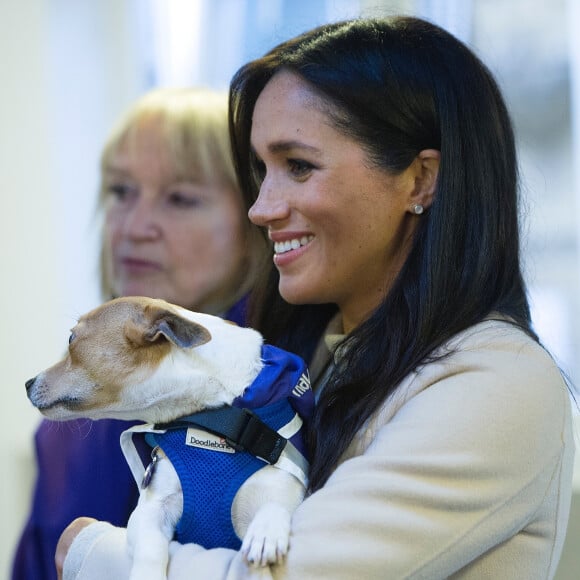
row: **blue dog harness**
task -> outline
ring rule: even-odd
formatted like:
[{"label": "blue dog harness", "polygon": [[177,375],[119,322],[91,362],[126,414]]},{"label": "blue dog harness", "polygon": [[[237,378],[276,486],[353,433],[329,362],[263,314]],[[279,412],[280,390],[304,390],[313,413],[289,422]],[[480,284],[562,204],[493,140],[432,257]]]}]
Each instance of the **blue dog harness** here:
[{"label": "blue dog harness", "polygon": [[[232,526],[231,510],[235,495],[243,483],[262,466],[267,458],[257,456],[244,449],[236,449],[226,437],[215,434],[196,426],[195,414],[183,421],[178,420],[175,424],[157,426],[141,426],[131,429],[130,433],[145,432],[145,441],[152,447],[159,446],[171,461],[180,479],[183,492],[183,515],[176,528],[175,539],[182,543],[197,543],[208,549],[216,547],[240,549],[241,543]],[[314,406],[314,399],[306,366],[300,357],[265,344],[262,348],[263,368],[252,384],[232,403],[232,407],[251,410],[252,414],[273,431],[282,442],[282,447],[275,455],[274,466],[289,471],[305,485],[307,468],[303,423],[310,419]],[[192,424],[187,423],[187,419],[192,419]]]}]

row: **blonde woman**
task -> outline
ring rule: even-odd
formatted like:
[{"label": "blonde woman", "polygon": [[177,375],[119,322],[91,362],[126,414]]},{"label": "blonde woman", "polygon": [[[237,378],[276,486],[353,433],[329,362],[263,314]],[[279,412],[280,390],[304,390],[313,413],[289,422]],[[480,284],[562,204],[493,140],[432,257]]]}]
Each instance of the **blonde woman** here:
[{"label": "blonde woman", "polygon": [[[231,158],[227,120],[227,94],[199,88],[156,89],[137,101],[113,130],[102,152],[99,209],[102,219],[101,281],[103,299],[125,295],[144,295],[164,299],[190,309],[217,314],[243,325],[245,318],[245,298],[261,256],[263,243],[247,219]],[[137,501],[138,491],[119,447],[119,434],[130,425],[124,421],[103,420],[95,422],[84,421],[56,424],[44,420],[35,436],[38,474],[30,515],[16,551],[12,580],[55,579],[54,555],[58,537],[66,525],[77,516],[90,515],[123,526]]]}]

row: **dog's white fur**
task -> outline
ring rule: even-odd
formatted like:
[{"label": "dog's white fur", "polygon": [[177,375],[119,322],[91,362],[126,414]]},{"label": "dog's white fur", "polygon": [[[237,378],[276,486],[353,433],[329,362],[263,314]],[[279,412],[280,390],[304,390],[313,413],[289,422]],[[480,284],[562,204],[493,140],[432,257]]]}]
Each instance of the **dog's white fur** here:
[{"label": "dog's white fur", "polygon": [[[71,334],[68,352],[61,361],[27,382],[28,395],[32,403],[48,418],[61,421],[81,417],[93,419],[112,418],[143,421],[147,423],[165,423],[200,410],[229,404],[251,384],[262,368],[261,354],[262,336],[252,329],[239,327],[214,316],[189,311],[160,300],[141,297],[129,297],[112,300],[81,317]],[[232,509],[232,522],[239,537],[243,538],[242,551],[250,563],[262,565],[279,561],[287,553],[291,514],[303,498],[304,486],[286,470],[266,465],[245,482],[236,495]],[[139,502],[129,521],[127,535],[133,562],[131,580],[158,579],[165,578],[168,559],[168,544],[183,510],[183,499],[179,479],[169,460],[162,456],[157,465],[151,483],[141,491]]]}]

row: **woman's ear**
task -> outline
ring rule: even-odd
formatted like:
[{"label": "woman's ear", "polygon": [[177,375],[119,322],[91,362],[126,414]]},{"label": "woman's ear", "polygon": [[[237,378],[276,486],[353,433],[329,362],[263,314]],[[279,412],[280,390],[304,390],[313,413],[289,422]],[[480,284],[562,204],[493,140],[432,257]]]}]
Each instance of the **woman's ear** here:
[{"label": "woman's ear", "polygon": [[436,188],[441,155],[439,151],[434,149],[425,149],[418,154],[415,160],[416,169],[415,180],[415,187],[411,195],[410,204],[410,212],[416,214],[420,214],[432,204]]}]

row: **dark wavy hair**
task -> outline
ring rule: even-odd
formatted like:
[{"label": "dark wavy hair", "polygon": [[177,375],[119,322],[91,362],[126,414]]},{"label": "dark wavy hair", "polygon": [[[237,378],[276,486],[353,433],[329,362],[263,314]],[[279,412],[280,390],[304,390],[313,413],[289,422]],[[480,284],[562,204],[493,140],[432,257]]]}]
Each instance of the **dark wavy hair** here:
[{"label": "dark wavy hair", "polygon": [[[309,488],[314,491],[324,484],[356,433],[404,378],[452,336],[494,313],[502,314],[536,340],[532,327],[520,260],[518,209],[518,171],[512,123],[495,79],[474,53],[455,37],[432,23],[416,18],[402,17],[390,19],[358,19],[321,26],[275,47],[263,57],[244,65],[235,75],[230,86],[230,129],[235,161],[241,186],[249,208],[256,198],[260,187],[250,140],[253,109],[266,83],[281,69],[300,75],[329,105],[329,115],[336,129],[362,144],[373,162],[395,173],[405,170],[423,149],[438,149],[442,155],[433,205],[421,216],[409,256],[386,297],[372,315],[346,338],[343,364],[334,372],[321,395],[311,427],[312,464]],[[277,292],[278,275],[273,269],[264,273],[264,283],[256,293],[251,322],[272,342],[309,357],[326,324],[337,308],[333,305],[286,305]]]}]

